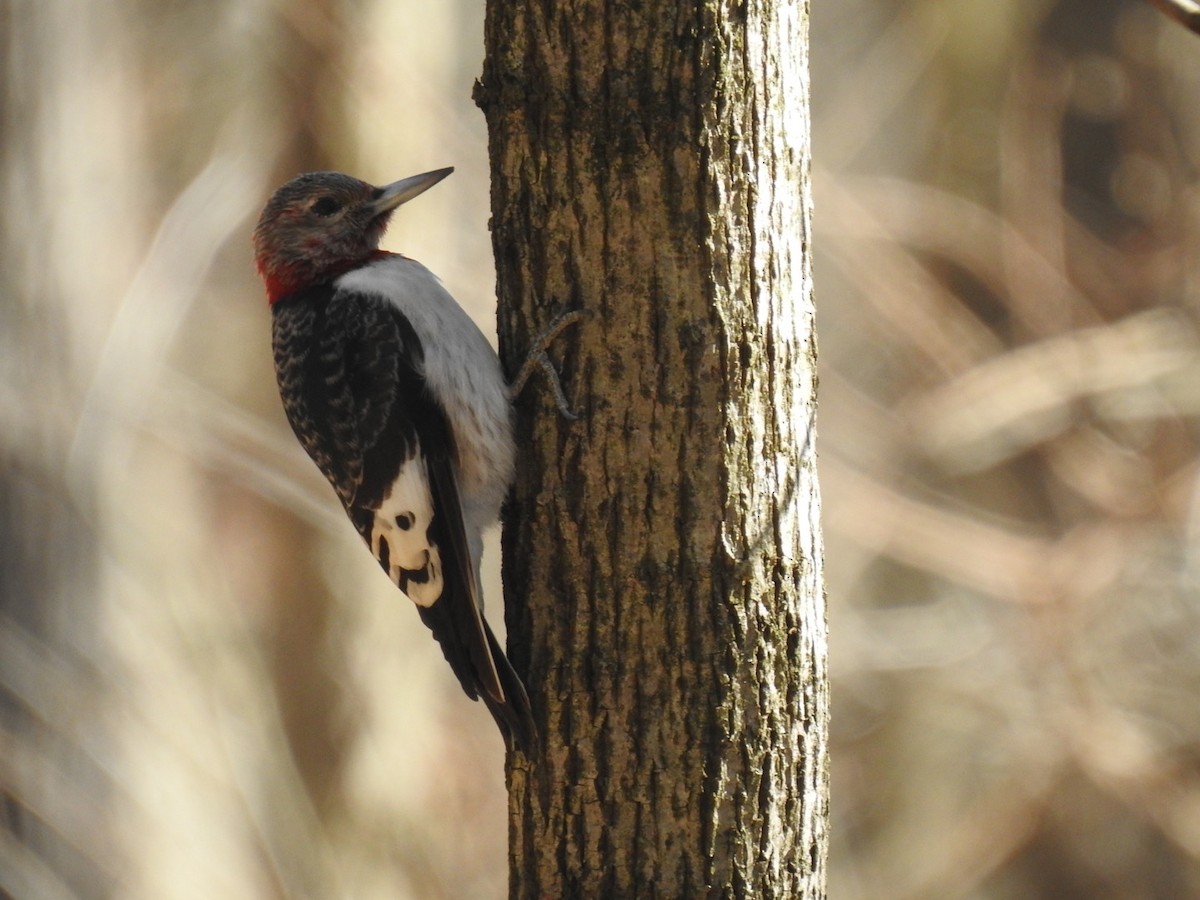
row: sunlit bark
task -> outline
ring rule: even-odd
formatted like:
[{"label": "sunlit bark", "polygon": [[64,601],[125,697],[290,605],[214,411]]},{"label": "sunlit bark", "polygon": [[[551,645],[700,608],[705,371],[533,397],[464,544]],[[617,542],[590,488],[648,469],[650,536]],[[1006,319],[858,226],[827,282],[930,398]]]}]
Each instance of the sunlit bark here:
[{"label": "sunlit bark", "polygon": [[547,4],[506,0],[488,4],[488,57],[477,95],[490,123],[494,246],[497,260],[502,350],[513,368],[531,335],[564,308],[584,308],[595,315],[554,347],[579,422],[557,418],[549,392],[532,387],[520,401],[521,468],[505,536],[505,574],[512,656],[527,678],[545,744],[541,759],[509,759],[511,896],[823,896],[827,817],[825,624],[814,456],[815,352],[808,244],[807,4],[763,1],[738,8],[660,2]]}]

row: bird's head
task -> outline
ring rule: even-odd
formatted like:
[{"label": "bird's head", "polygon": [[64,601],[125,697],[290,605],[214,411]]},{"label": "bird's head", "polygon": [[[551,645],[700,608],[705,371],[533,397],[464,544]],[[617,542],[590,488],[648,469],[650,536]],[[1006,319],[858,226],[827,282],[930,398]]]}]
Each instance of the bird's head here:
[{"label": "bird's head", "polygon": [[300,175],[280,187],[265,206],[253,235],[256,265],[264,281],[270,304],[298,291],[326,281],[367,261],[375,252],[394,210],[449,175],[454,168],[445,168],[417,175],[380,187],[337,172],[319,172]]}]

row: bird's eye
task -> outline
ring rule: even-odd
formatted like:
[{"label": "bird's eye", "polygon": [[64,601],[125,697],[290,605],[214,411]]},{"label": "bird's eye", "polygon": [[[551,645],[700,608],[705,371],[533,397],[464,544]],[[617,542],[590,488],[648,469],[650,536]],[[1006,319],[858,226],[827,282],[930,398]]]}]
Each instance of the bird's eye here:
[{"label": "bird's eye", "polygon": [[310,208],[312,212],[321,217],[327,217],[337,212],[340,208],[340,204],[333,198],[329,196],[322,196],[312,204]]}]

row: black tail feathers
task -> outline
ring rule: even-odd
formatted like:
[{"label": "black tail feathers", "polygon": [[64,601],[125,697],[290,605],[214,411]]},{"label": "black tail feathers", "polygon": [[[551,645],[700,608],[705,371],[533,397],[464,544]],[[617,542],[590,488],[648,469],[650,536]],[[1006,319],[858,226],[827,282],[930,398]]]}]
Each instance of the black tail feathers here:
[{"label": "black tail feathers", "polygon": [[432,631],[466,694],[472,699],[483,699],[509,745],[514,745],[531,758],[537,754],[538,738],[526,690],[487,623],[481,616],[455,616],[453,606],[444,599],[428,607],[417,607],[422,620]]},{"label": "black tail feathers", "polygon": [[504,694],[504,702],[500,702],[482,689],[479,693],[509,744],[519,749],[528,757],[533,758],[538,755],[538,735],[527,693],[521,680],[512,667],[489,626],[484,623],[491,653]]}]

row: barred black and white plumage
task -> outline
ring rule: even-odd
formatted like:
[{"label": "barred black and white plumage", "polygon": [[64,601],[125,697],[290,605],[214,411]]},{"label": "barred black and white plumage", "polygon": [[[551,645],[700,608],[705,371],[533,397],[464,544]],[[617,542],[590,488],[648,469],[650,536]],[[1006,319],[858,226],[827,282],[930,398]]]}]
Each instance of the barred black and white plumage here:
[{"label": "barred black and white plumage", "polygon": [[380,189],[337,173],[318,173],[290,181],[269,201],[255,234],[257,259],[271,298],[276,372],[285,412],[300,443],[332,485],[353,524],[392,581],[412,599],[469,697],[483,699],[503,732],[529,753],[534,751],[535,731],[525,690],[483,617],[479,572],[483,530],[496,519],[513,475],[514,457],[509,391],[497,356],[478,328],[428,269],[409,258],[377,251],[377,242],[392,208],[449,174],[444,169]]}]

